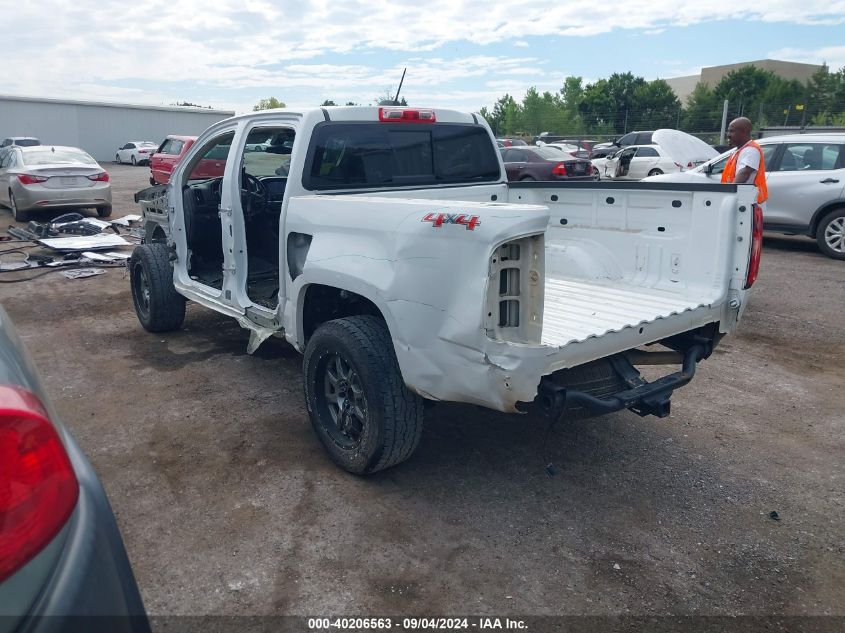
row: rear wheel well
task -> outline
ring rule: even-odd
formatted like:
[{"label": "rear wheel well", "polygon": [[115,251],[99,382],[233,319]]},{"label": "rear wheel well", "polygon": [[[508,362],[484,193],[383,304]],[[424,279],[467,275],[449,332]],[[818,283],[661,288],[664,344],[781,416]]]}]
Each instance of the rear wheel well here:
[{"label": "rear wheel well", "polygon": [[151,235],[144,241],[147,243],[167,243],[167,236],[165,231],[160,225],[156,224],[152,231]]},{"label": "rear wheel well", "polygon": [[376,305],[368,299],[354,292],[320,284],[313,284],[307,288],[304,299],[302,315],[304,341],[308,340],[321,324],[339,318],[360,315],[372,315],[384,321],[384,316]]},{"label": "rear wheel well", "polygon": [[845,200],[837,200],[826,205],[817,210],[812,220],[808,233],[809,237],[816,237],[819,225],[822,219],[831,212],[841,208],[845,208]]}]

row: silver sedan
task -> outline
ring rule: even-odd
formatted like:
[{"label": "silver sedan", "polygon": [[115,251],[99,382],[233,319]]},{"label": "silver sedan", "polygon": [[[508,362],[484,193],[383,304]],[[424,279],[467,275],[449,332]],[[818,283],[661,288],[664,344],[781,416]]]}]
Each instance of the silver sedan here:
[{"label": "silver sedan", "polygon": [[15,147],[0,149],[0,204],[9,207],[17,221],[24,221],[26,212],[39,209],[96,208],[99,217],[108,217],[112,210],[111,186],[108,173],[89,155],[80,149],[71,147],[49,146]]}]

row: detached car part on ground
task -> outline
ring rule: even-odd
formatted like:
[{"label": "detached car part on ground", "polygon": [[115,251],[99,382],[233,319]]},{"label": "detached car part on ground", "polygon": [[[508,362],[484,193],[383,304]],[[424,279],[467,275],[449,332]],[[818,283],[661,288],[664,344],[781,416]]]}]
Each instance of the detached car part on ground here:
[{"label": "detached car part on ground", "polygon": [[[181,328],[188,299],[233,318],[250,333],[249,354],[270,336],[283,337],[304,355],[305,400],[314,430],[334,462],[350,472],[364,474],[390,467],[410,457],[420,440],[425,401],[465,402],[511,413],[535,409],[553,418],[630,409],[642,415],[669,415],[671,393],[692,379],[697,362],[709,355],[723,335],[737,328],[759,266],[763,227],[753,188],[724,185],[654,185],[584,182],[508,182],[493,134],[480,116],[453,111],[390,107],[344,107],[307,110],[272,110],[230,118],[209,128],[175,169],[169,186],[152,187],[135,195],[143,210],[145,243],[135,249],[129,266],[135,312],[146,330],[160,332]],[[634,366],[649,364],[678,364],[678,370],[648,384]],[[222,155],[222,176],[197,177],[196,165]],[[267,137],[287,139],[270,147],[261,143]],[[659,342],[662,352],[643,349]]]},{"label": "detached car part on ground", "polygon": [[78,630],[145,633],[150,630],[136,582],[107,497],[92,467],[64,425],[59,420],[43,388],[32,363],[6,312],[0,307],[0,633]]}]

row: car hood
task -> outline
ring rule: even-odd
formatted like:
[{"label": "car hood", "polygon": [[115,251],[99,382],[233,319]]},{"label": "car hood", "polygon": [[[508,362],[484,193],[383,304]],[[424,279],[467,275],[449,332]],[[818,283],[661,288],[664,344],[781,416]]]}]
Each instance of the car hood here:
[{"label": "car hood", "polygon": [[718,156],[718,152],[705,142],[689,134],[674,129],[658,129],[653,134],[652,139],[673,161],[682,166],[682,169],[687,169],[707,161]]}]

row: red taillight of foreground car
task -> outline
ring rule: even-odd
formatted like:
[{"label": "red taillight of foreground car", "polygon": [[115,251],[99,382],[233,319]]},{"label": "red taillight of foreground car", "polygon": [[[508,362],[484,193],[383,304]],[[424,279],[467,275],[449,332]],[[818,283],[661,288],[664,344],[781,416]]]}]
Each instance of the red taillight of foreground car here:
[{"label": "red taillight of foreground car", "polygon": [[110,178],[108,172],[103,172],[87,176],[88,180],[103,182],[109,182]]},{"label": "red taillight of foreground car", "polygon": [[35,395],[21,388],[0,385],[0,583],[26,564],[52,540],[65,524],[76,506],[79,493],[79,486],[71,464],[63,445],[43,406]]},{"label": "red taillight of foreground car", "polygon": [[567,176],[567,171],[565,163],[558,163],[552,170],[552,175],[563,176]]},{"label": "red taillight of foreground car", "polygon": [[747,277],[745,287],[746,290],[753,285],[758,275],[762,252],[763,228],[763,215],[762,210],[759,204],[753,204],[753,213],[752,238]]},{"label": "red taillight of foreground car", "polygon": [[428,109],[411,109],[401,108],[379,107],[379,121],[384,122],[428,123],[436,123],[435,111]]},{"label": "red taillight of foreground car", "polygon": [[24,185],[30,185],[44,182],[48,180],[48,177],[41,176],[37,176],[26,174],[19,174],[17,177],[20,183]]}]

